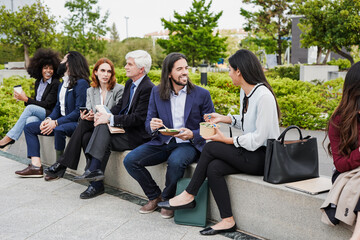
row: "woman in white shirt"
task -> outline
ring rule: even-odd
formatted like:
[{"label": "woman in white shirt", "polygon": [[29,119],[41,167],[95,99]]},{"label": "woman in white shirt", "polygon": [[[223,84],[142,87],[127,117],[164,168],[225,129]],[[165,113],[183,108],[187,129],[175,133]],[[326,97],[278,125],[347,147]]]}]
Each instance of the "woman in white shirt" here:
[{"label": "woman in white shirt", "polygon": [[229,58],[230,68],[229,76],[231,77],[234,85],[241,87],[240,96],[241,102],[240,111],[241,115],[230,115],[226,116],[215,113],[206,114],[204,118],[207,122],[216,123],[222,122],[230,124],[241,129],[243,132],[242,136],[226,137],[217,127],[215,135],[204,139],[213,141],[206,144],[203,150],[191,181],[185,191],[168,201],[159,203],[158,206],[164,208],[174,210],[188,208],[193,208],[196,204],[194,199],[206,177],[208,177],[209,185],[219,209],[222,221],[199,232],[203,235],[214,235],[223,232],[230,232],[236,230],[236,225],[232,213],[229,194],[224,176],[231,174],[242,173],[254,175],[263,175],[267,139],[272,138],[276,138],[280,135],[279,128],[279,121],[280,111],[275,97],[271,87],[266,79],[260,63],[256,56],[252,52],[243,49],[238,51]]}]

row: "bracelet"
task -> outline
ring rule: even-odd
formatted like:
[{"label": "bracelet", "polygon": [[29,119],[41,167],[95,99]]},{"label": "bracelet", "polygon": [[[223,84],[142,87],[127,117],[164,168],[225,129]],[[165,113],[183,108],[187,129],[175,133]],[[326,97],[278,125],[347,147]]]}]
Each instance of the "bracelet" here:
[{"label": "bracelet", "polygon": [[55,121],[55,125],[58,126],[58,124],[57,120],[53,120]]}]

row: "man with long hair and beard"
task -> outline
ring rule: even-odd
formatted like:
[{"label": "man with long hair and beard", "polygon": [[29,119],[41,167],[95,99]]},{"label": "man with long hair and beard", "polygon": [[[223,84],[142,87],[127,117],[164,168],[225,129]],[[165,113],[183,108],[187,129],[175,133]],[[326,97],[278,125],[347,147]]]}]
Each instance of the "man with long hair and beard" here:
[{"label": "man with long hair and beard", "polygon": [[[145,127],[148,133],[152,135],[152,140],[138,147],[132,151],[125,157],[124,162],[125,167],[131,176],[139,183],[149,200],[148,203],[141,207],[139,212],[144,214],[153,212],[157,207],[159,201],[172,198],[175,194],[177,181],[182,177],[187,166],[197,160],[206,141],[199,134],[199,123],[204,121],[203,117],[205,113],[213,112],[214,108],[209,91],[195,85],[189,80],[188,73],[188,66],[186,57],[180,53],[171,53],[165,59],[163,63],[160,85],[153,88],[151,93]],[[165,187],[162,192],[148,171],[145,167],[159,164],[168,161]],[[166,127],[178,129],[179,133],[173,136],[166,136],[159,133],[159,128]],[[171,218],[174,211],[162,209],[160,214],[164,218]]]}]

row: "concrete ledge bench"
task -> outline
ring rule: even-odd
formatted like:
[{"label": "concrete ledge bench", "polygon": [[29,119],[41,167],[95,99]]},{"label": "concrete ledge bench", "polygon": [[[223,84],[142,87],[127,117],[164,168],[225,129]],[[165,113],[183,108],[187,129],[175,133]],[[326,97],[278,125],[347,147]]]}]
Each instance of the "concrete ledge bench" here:
[{"label": "concrete ledge bench", "polygon": [[[332,227],[328,226],[321,222],[321,214],[320,207],[328,194],[311,195],[287,188],[282,184],[276,185],[267,183],[262,180],[262,177],[243,174],[230,175],[226,178],[230,193],[233,212],[238,228],[252,234],[269,239],[283,240],[296,239],[316,239],[314,240],[349,239],[351,236],[351,231],[341,226]],[[105,173],[105,183],[111,186],[145,198],[144,194],[138,183],[128,174],[123,164],[123,160],[129,151],[123,152],[112,152]],[[46,137],[40,137],[41,149],[41,158],[44,164],[50,165],[55,162],[54,138]],[[155,181],[159,184],[160,188],[164,188],[166,168],[168,166],[164,163],[156,166],[148,167]],[[210,190],[208,214],[208,218],[214,220],[221,220],[218,209]],[[82,154],[77,171],[67,170],[73,174],[79,175],[83,174],[85,165],[85,159]],[[197,164],[192,164],[187,170],[184,177],[191,177]]]}]

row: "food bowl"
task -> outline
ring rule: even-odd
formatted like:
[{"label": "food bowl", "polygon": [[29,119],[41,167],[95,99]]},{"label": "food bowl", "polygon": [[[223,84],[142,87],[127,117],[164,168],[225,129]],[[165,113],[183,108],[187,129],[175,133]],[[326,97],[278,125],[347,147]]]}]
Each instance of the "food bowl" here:
[{"label": "food bowl", "polygon": [[219,127],[219,125],[207,122],[201,122],[200,125],[200,135],[203,137],[209,137],[215,135],[216,130],[214,129],[217,127]]},{"label": "food bowl", "polygon": [[160,129],[159,132],[164,135],[167,136],[171,136],[179,134],[181,132],[177,129]]}]

